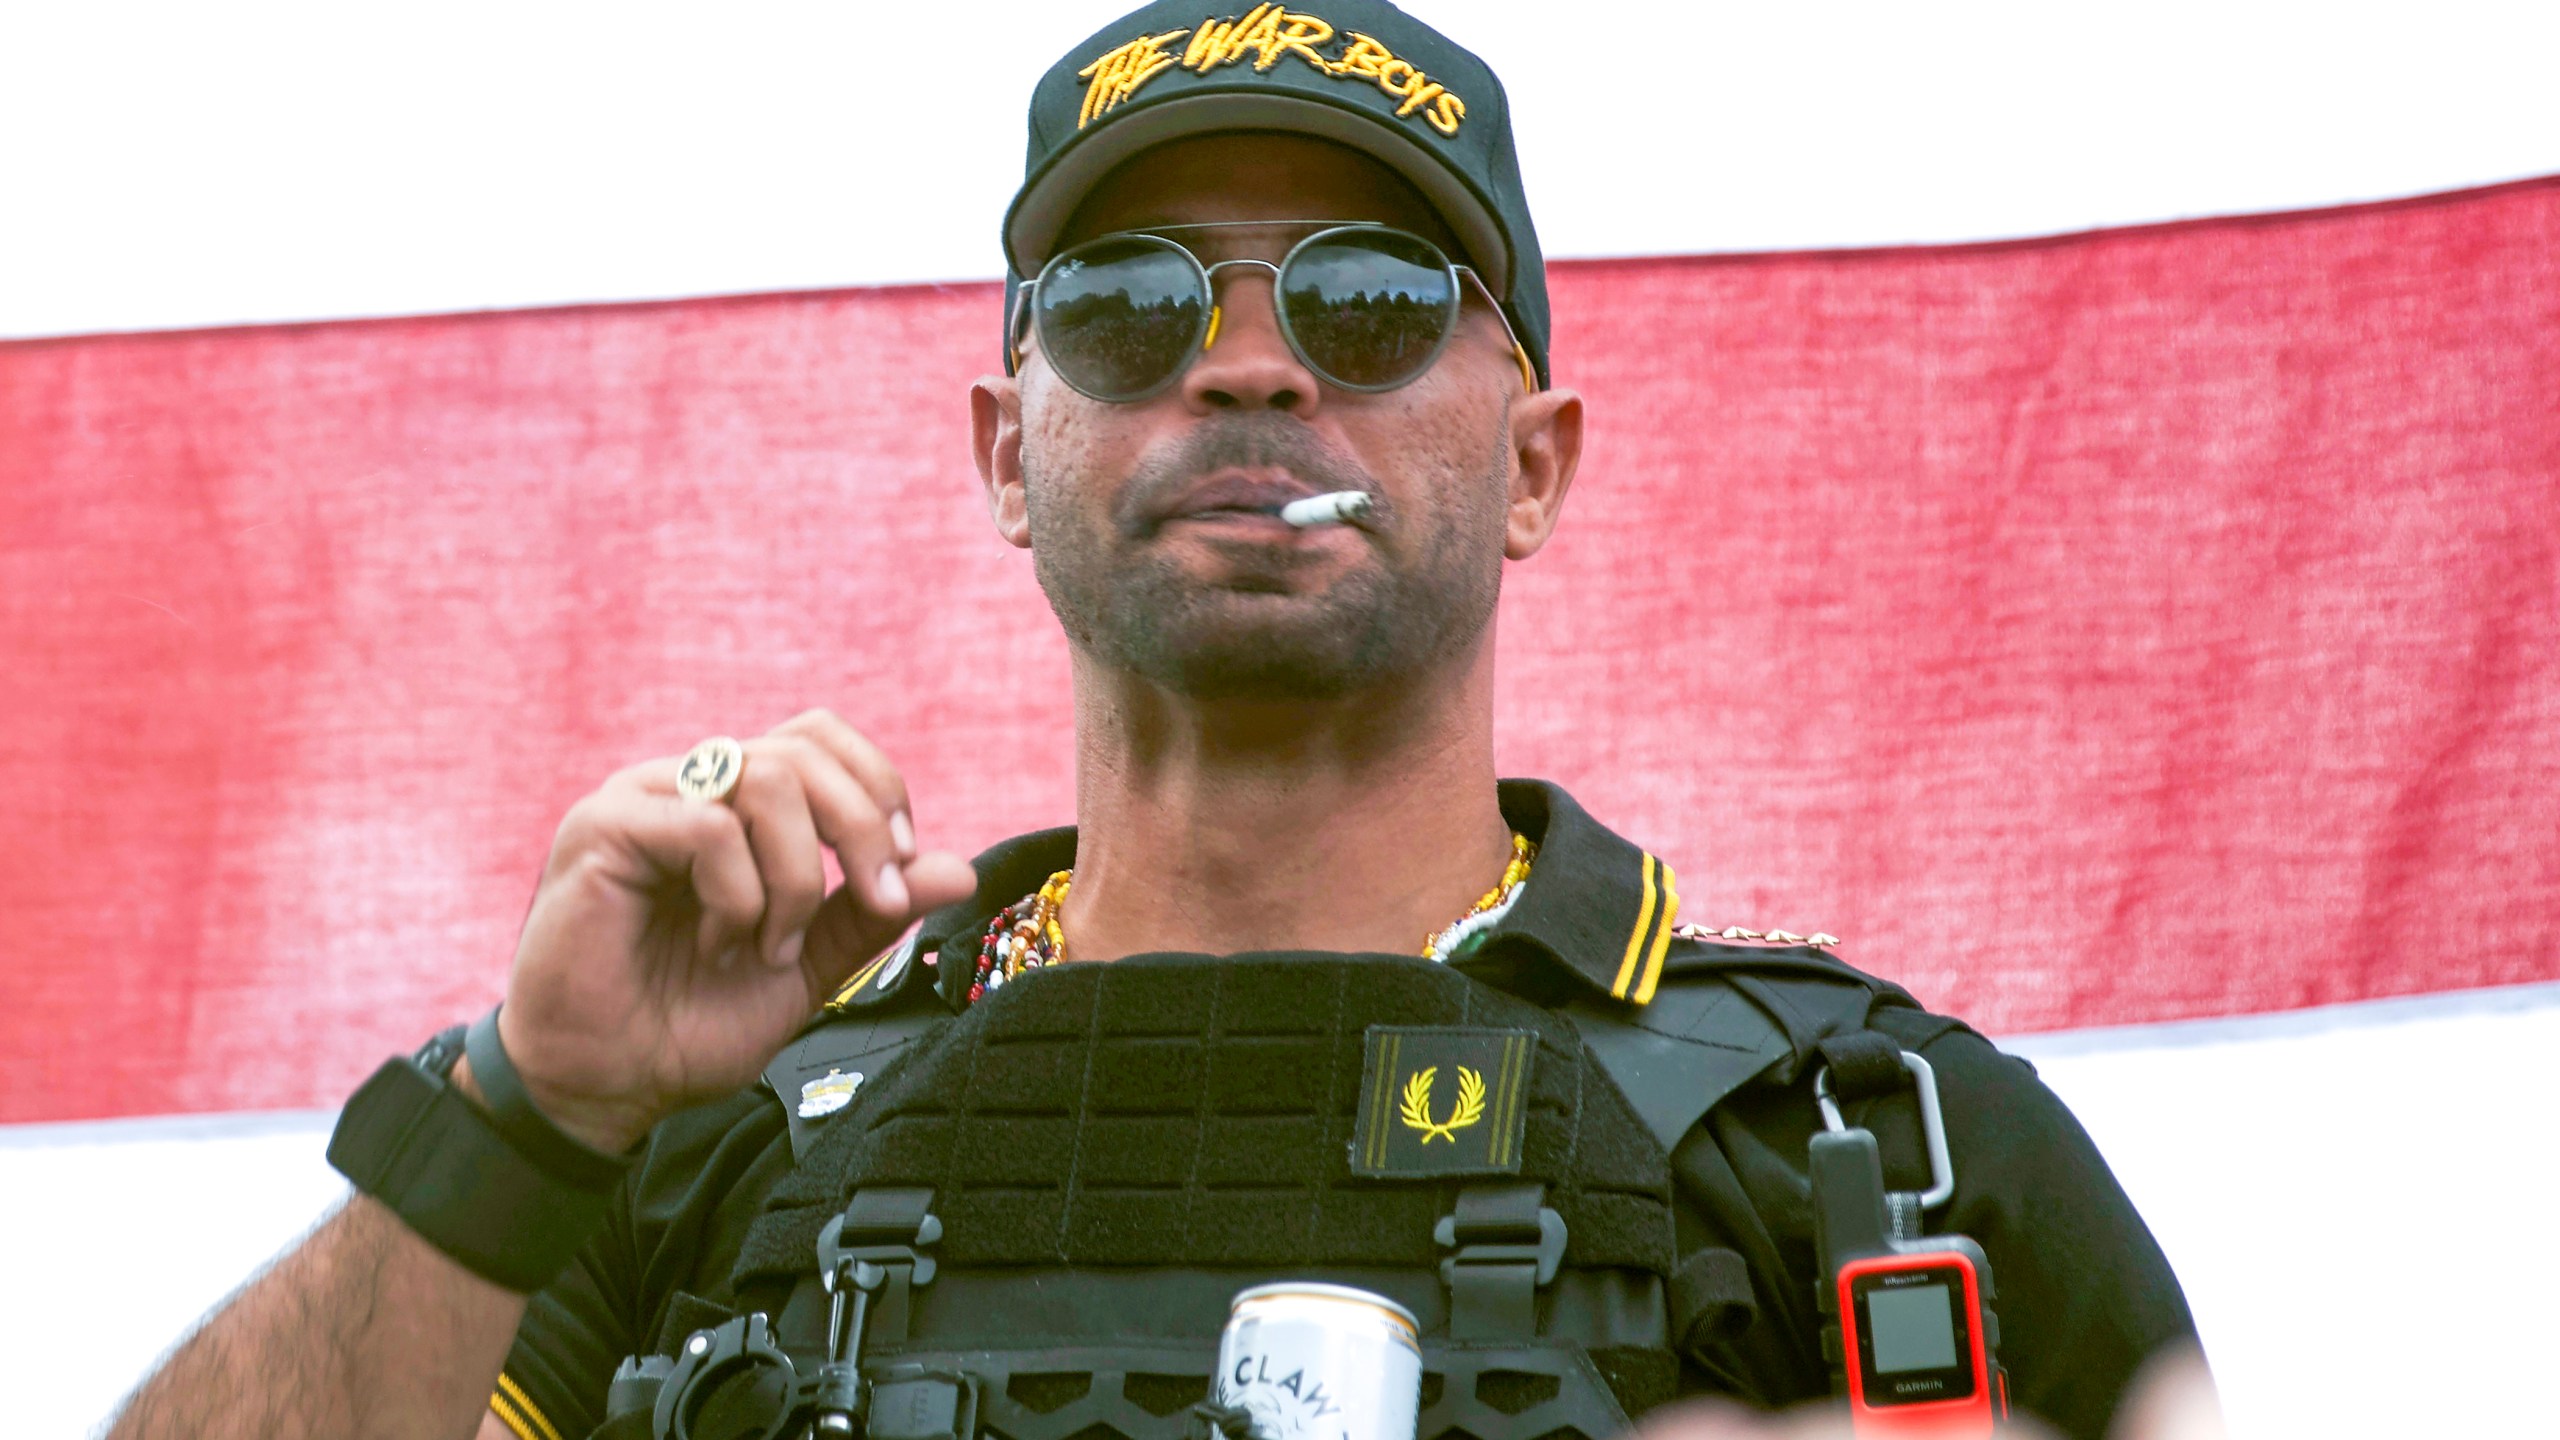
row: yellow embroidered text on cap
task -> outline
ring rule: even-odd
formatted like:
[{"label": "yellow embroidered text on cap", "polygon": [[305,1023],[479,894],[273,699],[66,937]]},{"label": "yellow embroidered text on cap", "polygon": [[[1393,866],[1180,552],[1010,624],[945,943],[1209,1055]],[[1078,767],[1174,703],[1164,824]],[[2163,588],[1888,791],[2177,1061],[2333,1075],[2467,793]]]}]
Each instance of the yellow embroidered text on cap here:
[{"label": "yellow embroidered text on cap", "polygon": [[[1079,117],[1079,128],[1131,98],[1151,78],[1176,65],[1203,74],[1253,56],[1256,73],[1268,72],[1284,58],[1293,56],[1331,78],[1365,80],[1401,102],[1395,113],[1400,117],[1418,117],[1444,135],[1455,136],[1466,113],[1465,101],[1373,37],[1355,31],[1339,37],[1340,54],[1330,57],[1324,51],[1338,42],[1335,27],[1319,17],[1265,3],[1237,18],[1205,20],[1200,27],[1141,36],[1109,51],[1078,72],[1088,86]],[[1165,48],[1187,36],[1190,40],[1178,57]]]}]

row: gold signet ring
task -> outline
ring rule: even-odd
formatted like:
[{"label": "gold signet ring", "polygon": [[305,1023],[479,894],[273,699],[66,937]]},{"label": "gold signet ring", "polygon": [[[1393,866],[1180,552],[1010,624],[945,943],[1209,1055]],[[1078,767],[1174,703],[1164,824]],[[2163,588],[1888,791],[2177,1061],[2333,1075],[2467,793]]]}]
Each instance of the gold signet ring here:
[{"label": "gold signet ring", "polygon": [[744,756],[742,746],[732,738],[721,736],[703,740],[686,753],[679,766],[676,781],[680,794],[690,800],[724,802],[735,789],[743,769]]}]

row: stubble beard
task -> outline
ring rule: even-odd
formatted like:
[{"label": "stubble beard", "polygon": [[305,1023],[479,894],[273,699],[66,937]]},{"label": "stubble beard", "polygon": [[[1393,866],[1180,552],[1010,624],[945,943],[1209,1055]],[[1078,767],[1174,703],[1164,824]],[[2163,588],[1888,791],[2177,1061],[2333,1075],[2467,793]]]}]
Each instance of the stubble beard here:
[{"label": "stubble beard", "polygon": [[1027,445],[1022,458],[1036,577],[1070,641],[1108,665],[1198,701],[1331,701],[1417,678],[1473,649],[1492,619],[1499,593],[1507,472],[1507,443],[1477,473],[1452,482],[1463,490],[1423,514],[1408,508],[1380,512],[1395,544],[1373,547],[1370,562],[1337,577],[1318,594],[1296,593],[1288,572],[1296,566],[1283,547],[1238,548],[1222,581],[1202,581],[1151,548],[1143,514],[1151,497],[1222,467],[1283,467],[1318,491],[1378,489],[1356,461],[1321,444],[1301,423],[1276,414],[1214,419],[1143,463],[1105,508],[1076,499],[1099,488],[1062,480]]}]

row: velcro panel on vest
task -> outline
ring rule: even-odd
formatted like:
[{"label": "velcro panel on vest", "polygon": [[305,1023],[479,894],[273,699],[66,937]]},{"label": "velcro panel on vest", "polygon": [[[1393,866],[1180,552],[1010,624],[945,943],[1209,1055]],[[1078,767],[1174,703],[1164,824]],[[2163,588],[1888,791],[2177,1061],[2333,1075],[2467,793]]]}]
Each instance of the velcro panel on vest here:
[{"label": "velcro panel on vest", "polygon": [[945,1266],[1143,1266],[1222,1267],[1438,1266],[1433,1230],[1465,1181],[1355,1179],[1348,1162],[1370,1024],[1487,1026],[1536,1032],[1520,1181],[1539,1181],[1569,1230],[1565,1265],[1671,1271],[1674,1235],[1666,1154],[1590,1060],[1569,1021],[1416,957],[1289,954],[1157,955],[1031,971],[973,1006],[822,1135],[803,1164],[772,1191],[745,1241],[734,1284],[808,1271],[819,1230],[857,1185],[932,1186],[945,1230],[937,1252]]}]

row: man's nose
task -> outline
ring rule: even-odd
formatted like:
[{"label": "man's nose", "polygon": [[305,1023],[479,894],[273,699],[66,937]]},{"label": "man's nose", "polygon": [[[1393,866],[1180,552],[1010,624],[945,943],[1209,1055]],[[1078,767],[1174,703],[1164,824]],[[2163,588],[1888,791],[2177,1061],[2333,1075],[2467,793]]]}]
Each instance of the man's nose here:
[{"label": "man's nose", "polygon": [[1222,265],[1211,277],[1216,304],[1206,347],[1183,377],[1180,394],[1195,414],[1221,410],[1272,409],[1304,417],[1319,405],[1321,383],[1292,350],[1280,328],[1276,305],[1276,274],[1263,264]]}]

